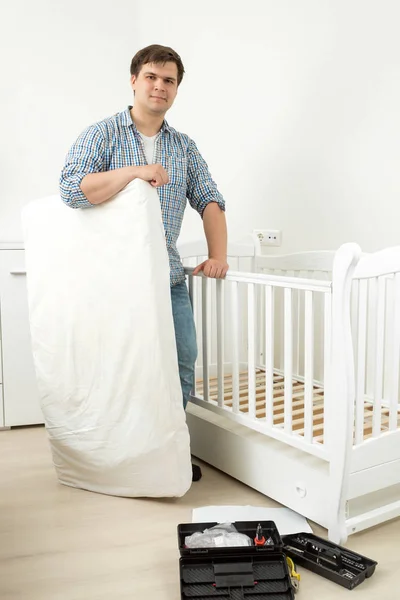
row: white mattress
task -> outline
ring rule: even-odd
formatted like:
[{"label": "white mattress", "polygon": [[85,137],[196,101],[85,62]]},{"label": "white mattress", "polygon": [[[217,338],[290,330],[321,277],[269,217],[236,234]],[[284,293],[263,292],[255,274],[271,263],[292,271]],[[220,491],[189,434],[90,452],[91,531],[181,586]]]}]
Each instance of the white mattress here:
[{"label": "white mattress", "polygon": [[170,296],[169,267],[159,201],[157,191],[146,182],[135,180],[109,202],[89,209],[70,209],[56,195],[32,202],[23,209],[29,309],[34,361],[41,398],[41,404],[58,479],[63,484],[108,494],[137,497],[142,496],[156,497],[181,496],[190,488],[192,478],[189,439],[179,379]]}]

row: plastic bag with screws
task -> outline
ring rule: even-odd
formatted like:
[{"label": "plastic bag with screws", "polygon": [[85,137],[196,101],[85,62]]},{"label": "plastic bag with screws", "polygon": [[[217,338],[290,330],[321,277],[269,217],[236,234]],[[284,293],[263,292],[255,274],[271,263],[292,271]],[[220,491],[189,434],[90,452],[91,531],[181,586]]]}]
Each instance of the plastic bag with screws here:
[{"label": "plastic bag with screws", "polygon": [[209,529],[205,529],[204,532],[197,532],[185,538],[185,546],[188,548],[204,548],[225,547],[248,546],[252,546],[252,541],[247,535],[239,533],[232,523],[226,523],[224,524],[219,524]]}]

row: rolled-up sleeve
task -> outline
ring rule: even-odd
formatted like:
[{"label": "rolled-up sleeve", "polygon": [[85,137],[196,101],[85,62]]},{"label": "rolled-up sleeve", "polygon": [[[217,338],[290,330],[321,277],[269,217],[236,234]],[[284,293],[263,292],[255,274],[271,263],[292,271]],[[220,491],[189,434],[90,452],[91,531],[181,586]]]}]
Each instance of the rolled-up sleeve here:
[{"label": "rolled-up sleeve", "polygon": [[209,171],[207,163],[201,155],[194,141],[190,139],[188,153],[187,186],[187,197],[191,206],[202,216],[207,205],[212,202],[216,202],[223,211],[225,211],[225,202],[214,181]]},{"label": "rolled-up sleeve", "polygon": [[64,166],[61,173],[60,180],[60,195],[64,203],[72,208],[86,208],[94,206],[87,199],[80,187],[82,179],[89,173],[101,172],[105,170],[104,162],[105,148],[104,138],[95,124],[85,130],[77,139],[67,154]]}]

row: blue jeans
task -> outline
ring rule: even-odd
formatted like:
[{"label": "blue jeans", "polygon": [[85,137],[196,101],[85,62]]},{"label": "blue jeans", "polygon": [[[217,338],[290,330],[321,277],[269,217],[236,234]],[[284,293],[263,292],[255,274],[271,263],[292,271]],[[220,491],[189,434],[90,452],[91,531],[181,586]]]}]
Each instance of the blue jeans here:
[{"label": "blue jeans", "polygon": [[179,371],[184,407],[185,409],[194,386],[195,363],[197,356],[197,346],[196,333],[193,315],[192,308],[186,283],[184,282],[171,287],[171,292],[172,308],[177,348]]}]

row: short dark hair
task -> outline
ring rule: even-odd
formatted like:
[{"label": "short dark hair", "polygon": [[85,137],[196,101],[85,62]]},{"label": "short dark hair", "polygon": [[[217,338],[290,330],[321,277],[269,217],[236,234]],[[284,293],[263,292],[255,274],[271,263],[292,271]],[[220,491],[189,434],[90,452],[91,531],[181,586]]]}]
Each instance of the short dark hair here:
[{"label": "short dark hair", "polygon": [[155,44],[145,47],[136,53],[131,62],[130,70],[131,76],[133,75],[138,76],[143,65],[148,63],[163,64],[167,62],[173,62],[177,65],[178,77],[178,87],[181,82],[185,71],[181,58],[172,48]]}]

